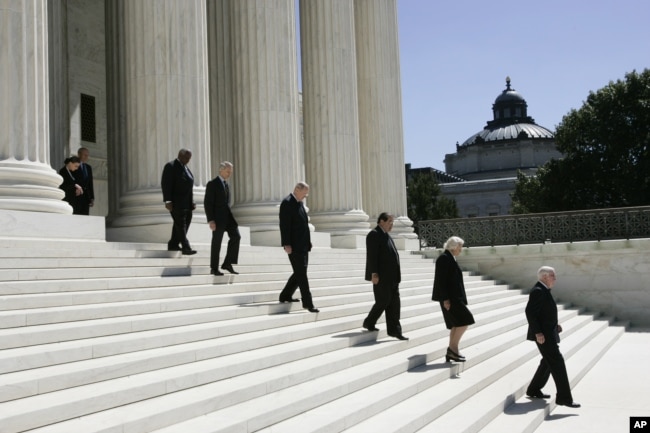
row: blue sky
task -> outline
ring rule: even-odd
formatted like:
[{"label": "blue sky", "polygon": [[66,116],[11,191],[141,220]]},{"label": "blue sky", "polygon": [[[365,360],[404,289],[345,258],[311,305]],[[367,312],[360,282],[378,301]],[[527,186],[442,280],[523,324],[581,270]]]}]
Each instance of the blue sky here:
[{"label": "blue sky", "polygon": [[553,130],[572,108],[580,108],[589,93],[605,86],[611,81],[624,78],[625,73],[650,67],[650,0],[548,0],[543,2],[494,0],[490,1],[470,0],[398,0],[398,7],[405,161],[415,167],[428,166],[444,170],[444,155],[455,152],[455,146],[483,128],[488,120],[492,120],[491,105],[504,88],[506,75],[511,77],[511,84],[528,102],[528,114],[539,124]]}]

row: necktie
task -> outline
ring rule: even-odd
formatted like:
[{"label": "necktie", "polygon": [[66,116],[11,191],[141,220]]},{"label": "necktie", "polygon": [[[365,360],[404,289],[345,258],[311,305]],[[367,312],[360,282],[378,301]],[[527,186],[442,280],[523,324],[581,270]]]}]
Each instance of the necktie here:
[{"label": "necktie", "polygon": [[224,186],[226,199],[226,203],[228,204],[230,203],[229,196],[229,187],[227,181],[224,181]]},{"label": "necktie", "polygon": [[83,162],[81,165],[83,177],[86,178],[87,178],[87,173],[86,166]]}]

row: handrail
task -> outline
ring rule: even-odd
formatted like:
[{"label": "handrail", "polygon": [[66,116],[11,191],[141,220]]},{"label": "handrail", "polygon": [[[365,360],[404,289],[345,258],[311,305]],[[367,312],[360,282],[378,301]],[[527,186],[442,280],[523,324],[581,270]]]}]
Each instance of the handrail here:
[{"label": "handrail", "polygon": [[421,247],[441,247],[450,236],[456,235],[464,239],[466,246],[483,246],[531,244],[536,243],[592,241],[596,240],[641,238],[650,237],[650,206],[614,208],[531,214],[421,221],[416,223]]}]

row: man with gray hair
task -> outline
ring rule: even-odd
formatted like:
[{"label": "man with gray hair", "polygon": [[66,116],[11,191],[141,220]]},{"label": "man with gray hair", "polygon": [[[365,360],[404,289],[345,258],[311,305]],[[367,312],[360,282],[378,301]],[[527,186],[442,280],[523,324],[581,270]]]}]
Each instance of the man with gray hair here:
[{"label": "man with gray hair", "polygon": [[314,306],[307,276],[308,256],[312,246],[308,218],[303,202],[309,192],[309,185],[301,181],[296,184],[292,193],[283,199],[280,205],[279,220],[281,240],[281,244],[288,255],[293,272],[279,296],[279,303],[292,302],[298,302],[298,299],[293,298],[296,289],[300,288],[302,307],[313,313],[318,313],[319,309]]},{"label": "man with gray hair", "polygon": [[225,270],[232,274],[239,274],[234,269],[232,265],[238,263],[238,255],[241,238],[237,222],[234,217],[230,207],[230,189],[227,181],[231,177],[233,170],[233,163],[226,161],[220,163],[218,176],[207,183],[204,200],[204,205],[209,227],[212,232],[211,253],[210,263],[211,269],[211,273],[218,276],[223,274],[219,269],[219,259],[221,244],[223,239],[224,233],[228,233],[229,239],[227,250],[221,269]]},{"label": "man with gray hair", "polygon": [[532,289],[529,295],[529,299],[525,311],[529,326],[527,335],[527,339],[535,342],[542,356],[540,363],[527,389],[527,395],[531,398],[550,398],[550,395],[542,393],[542,389],[552,374],[556,387],[556,404],[576,408],[581,406],[573,400],[564,358],[559,350],[560,334],[562,328],[558,323],[558,312],[556,303],[551,293],[556,281],[556,274],[554,268],[547,266],[541,266],[537,273],[538,281]]}]

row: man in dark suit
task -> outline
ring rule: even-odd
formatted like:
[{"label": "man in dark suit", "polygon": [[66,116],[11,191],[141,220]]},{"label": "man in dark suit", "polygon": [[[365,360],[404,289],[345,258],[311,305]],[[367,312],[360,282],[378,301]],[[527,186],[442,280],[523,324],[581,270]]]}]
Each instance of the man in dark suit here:
[{"label": "man in dark suit", "polygon": [[185,255],[191,255],[197,253],[191,247],[187,238],[187,234],[192,218],[192,212],[196,207],[193,198],[194,177],[187,166],[191,158],[192,154],[190,150],[186,149],[180,149],[177,159],[169,162],[164,166],[161,183],[165,206],[172,216],[173,224],[171,237],[168,243],[168,251],[181,251]]},{"label": "man in dark suit", "polygon": [[550,398],[550,395],[544,394],[541,390],[552,374],[557,389],[556,404],[577,408],[581,406],[573,400],[564,359],[559,350],[560,333],[563,329],[558,323],[557,305],[551,293],[552,288],[557,280],[554,268],[547,266],[543,266],[537,271],[538,281],[531,290],[525,312],[529,325],[527,335],[528,340],[535,341],[542,356],[540,363],[527,390],[527,395],[532,398]]},{"label": "man in dark suit", "polygon": [[279,215],[280,223],[281,243],[289,258],[293,271],[279,297],[279,302],[298,302],[298,299],[292,299],[295,290],[299,287],[302,299],[302,307],[314,313],[320,312],[314,306],[307,276],[308,254],[312,247],[307,214],[302,201],[308,196],[310,186],[303,182],[297,182],[293,192],[282,200]]},{"label": "man in dark suit", "polygon": [[227,247],[227,252],[221,268],[233,274],[239,274],[234,269],[232,265],[238,263],[238,255],[241,236],[238,229],[238,225],[232,213],[230,206],[230,189],[227,181],[233,173],[233,164],[227,161],[223,161],[219,167],[219,175],[214,179],[207,183],[204,201],[204,205],[209,227],[212,232],[211,253],[210,263],[211,267],[211,273],[214,275],[224,275],[219,270],[219,258],[221,245],[225,231],[229,237],[229,241]]},{"label": "man in dark suit", "polygon": [[400,314],[401,306],[399,292],[399,284],[401,280],[401,276],[399,256],[394,243],[389,233],[393,228],[394,216],[384,212],[379,215],[375,229],[371,230],[366,237],[366,262],[365,279],[372,282],[375,302],[364,321],[362,326],[370,331],[378,331],[375,325],[381,314],[385,312],[388,335],[401,340],[409,340],[402,333],[400,321]]},{"label": "man in dark suit", "polygon": [[84,147],[78,148],[78,156],[81,161],[79,167],[75,173],[77,184],[82,187],[83,193],[77,199],[74,209],[74,214],[85,215],[89,215],[89,208],[94,205],[94,191],[92,167],[87,162],[89,158],[89,150]]}]

